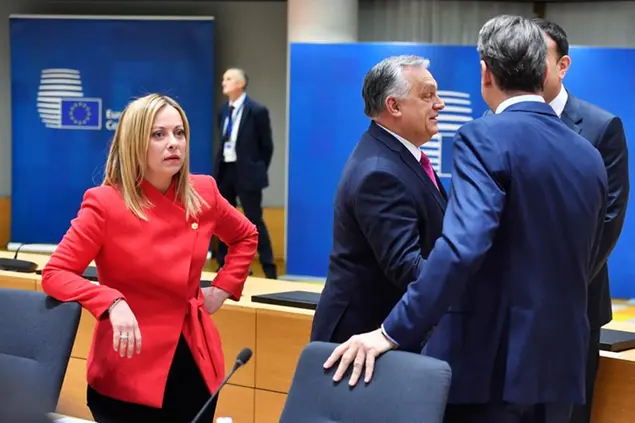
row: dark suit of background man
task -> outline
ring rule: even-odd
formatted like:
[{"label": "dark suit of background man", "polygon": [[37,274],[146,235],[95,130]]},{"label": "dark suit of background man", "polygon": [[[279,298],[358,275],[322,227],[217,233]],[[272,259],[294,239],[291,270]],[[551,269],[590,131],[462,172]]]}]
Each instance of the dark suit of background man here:
[{"label": "dark suit of background man", "polygon": [[587,140],[566,127],[541,95],[546,74],[547,48],[542,29],[524,17],[500,16],[488,21],[479,32],[478,49],[481,59],[481,89],[484,100],[495,113],[462,125],[454,139],[452,186],[442,232],[420,274],[384,322],[382,330],[351,339],[338,353],[347,352],[361,362],[390,348],[390,339],[395,345],[416,343],[436,324],[423,353],[450,363],[452,379],[445,419],[446,423],[517,423],[522,421],[561,423],[569,421],[572,405],[585,403],[585,372],[589,331],[587,312],[587,284],[595,270],[608,189],[606,171],[600,155]]},{"label": "dark suit of background man", "polygon": [[[343,342],[354,334],[377,328],[417,275],[440,233],[446,204],[446,193],[432,168],[429,160],[419,147],[431,139],[438,131],[437,113],[445,106],[437,94],[437,83],[426,69],[427,62],[417,56],[400,56],[386,59],[372,68],[365,78],[362,91],[366,115],[373,120],[351,155],[343,171],[335,199],[333,245],[326,284],[313,319],[312,340]],[[406,350],[421,351],[420,344],[403,346]]]},{"label": "dark suit of background man", "polygon": [[[223,93],[230,100],[222,106],[218,116],[218,125],[222,142],[216,158],[215,175],[221,195],[235,207],[238,199],[247,218],[256,225],[259,233],[258,254],[266,278],[277,279],[277,273],[269,234],[263,219],[262,202],[262,192],[269,184],[267,172],[272,159],[273,149],[272,134],[269,113],[266,107],[247,96],[246,91],[248,80],[246,73],[240,69],[229,69],[224,74],[222,83]],[[221,268],[224,262],[228,247],[220,241],[216,259]]]},{"label": "dark suit of background man", "polygon": [[604,224],[603,234],[600,245],[599,256],[602,267],[598,274],[593,277],[589,286],[588,299],[588,316],[591,330],[590,337],[586,387],[587,391],[587,401],[585,406],[576,407],[572,415],[572,423],[590,423],[594,386],[599,363],[599,340],[601,327],[611,321],[612,313],[607,261],[619,237],[623,227],[629,194],[629,180],[628,153],[624,130],[620,119],[605,110],[575,97],[565,89],[562,82],[570,66],[569,45],[565,31],[559,25],[540,19],[534,19],[547,35],[549,71],[545,86],[544,97],[567,126],[587,139],[601,153],[607,172],[609,189],[607,209]]}]

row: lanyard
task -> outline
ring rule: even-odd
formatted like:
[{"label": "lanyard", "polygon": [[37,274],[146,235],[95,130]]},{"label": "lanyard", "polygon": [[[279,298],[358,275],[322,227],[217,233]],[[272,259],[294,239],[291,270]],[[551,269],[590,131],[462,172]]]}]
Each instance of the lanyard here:
[{"label": "lanyard", "polygon": [[228,110],[227,123],[225,127],[225,131],[222,139],[224,146],[224,151],[231,155],[231,151],[235,148],[235,141],[230,140],[232,139],[233,126],[235,121],[234,117],[238,117],[242,110],[245,104],[244,100],[240,107],[232,111],[230,109]]},{"label": "lanyard", "polygon": [[233,125],[235,121],[235,117],[237,117],[242,110],[245,104],[244,100],[243,102],[239,108],[235,109],[232,113],[228,113],[227,120],[227,124],[225,129],[225,133],[227,137],[231,137],[231,132],[233,128]]}]

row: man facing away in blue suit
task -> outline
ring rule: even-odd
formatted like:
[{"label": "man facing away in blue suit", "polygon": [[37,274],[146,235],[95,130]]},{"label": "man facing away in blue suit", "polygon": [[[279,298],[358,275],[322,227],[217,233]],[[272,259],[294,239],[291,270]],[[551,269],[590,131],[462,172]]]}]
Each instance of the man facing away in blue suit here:
[{"label": "man facing away in blue suit", "polygon": [[557,24],[541,19],[533,19],[547,36],[549,70],[545,85],[544,94],[545,99],[567,126],[588,140],[601,154],[607,171],[608,183],[608,200],[598,258],[599,262],[602,266],[597,275],[593,275],[588,290],[587,314],[590,326],[590,342],[588,348],[586,383],[586,405],[576,406],[572,414],[571,423],[590,423],[595,380],[599,363],[599,350],[601,327],[611,321],[612,317],[611,299],[607,261],[620,236],[624,223],[629,195],[629,177],[628,154],[625,134],[621,120],[610,113],[571,94],[562,84],[570,65],[569,46],[566,32]]},{"label": "man facing away in blue suit", "polygon": [[500,16],[489,20],[479,32],[478,49],[481,59],[482,97],[495,114],[467,123],[458,130],[454,142],[452,186],[442,232],[420,274],[377,331],[356,336],[338,347],[324,365],[331,368],[342,357],[333,379],[340,380],[348,366],[355,361],[350,384],[355,384],[366,366],[365,381],[370,381],[376,356],[399,344],[419,341],[438,322],[423,353],[450,363],[452,379],[445,418],[446,423],[516,423],[524,421],[567,423],[572,405],[585,403],[584,383],[589,329],[587,314],[587,284],[595,270],[607,195],[607,176],[600,154],[589,142],[565,126],[541,95],[547,69],[547,46],[544,34],[537,25],[524,17]]},{"label": "man facing away in blue suit", "polygon": [[[385,59],[370,70],[365,78],[362,91],[366,114],[372,121],[345,165],[335,198],[333,244],[327,280],[314,317],[311,339],[329,342],[344,342],[353,335],[375,329],[380,325],[405,292],[407,286],[417,278],[418,274],[441,231],[446,203],[446,194],[428,159],[419,147],[431,139],[438,131],[437,116],[444,105],[437,93],[437,83],[427,69],[427,61],[417,56],[400,56]],[[421,339],[413,345],[401,344],[400,349],[419,353],[421,349]]]}]

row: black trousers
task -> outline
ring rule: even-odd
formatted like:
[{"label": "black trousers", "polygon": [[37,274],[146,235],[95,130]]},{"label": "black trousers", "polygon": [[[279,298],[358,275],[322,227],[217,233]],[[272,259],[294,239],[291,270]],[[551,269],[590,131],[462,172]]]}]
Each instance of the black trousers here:
[{"label": "black trousers", "polygon": [[[209,398],[210,393],[194,360],[185,339],[181,335],[168,376],[162,408],[155,408],[137,404],[120,401],[100,394],[89,386],[87,392],[87,403],[96,422],[101,423],[137,423],[141,422],[164,423],[190,423]],[[200,421],[206,423],[212,423],[216,406],[216,399],[213,405]]]},{"label": "black trousers", "polygon": [[591,423],[591,418],[595,383],[599,365],[599,359],[600,329],[595,329],[590,332],[586,376],[586,404],[574,407],[570,422],[573,423]]},{"label": "black trousers", "polygon": [[[221,162],[217,181],[220,193],[232,206],[236,207],[237,203],[237,199],[239,199],[245,215],[257,228],[259,234],[258,247],[259,258],[266,277],[276,279],[277,274],[270,237],[266,226],[263,219],[262,202],[262,190],[245,190],[240,188],[238,181],[239,177],[235,163],[227,163]],[[227,246],[220,241],[216,259],[221,268],[224,264],[224,260],[227,253]]]},{"label": "black trousers", "polygon": [[484,404],[448,404],[445,413],[444,423],[564,423],[568,422],[572,407],[563,405],[540,404],[532,405],[521,405],[505,403],[486,403]]}]

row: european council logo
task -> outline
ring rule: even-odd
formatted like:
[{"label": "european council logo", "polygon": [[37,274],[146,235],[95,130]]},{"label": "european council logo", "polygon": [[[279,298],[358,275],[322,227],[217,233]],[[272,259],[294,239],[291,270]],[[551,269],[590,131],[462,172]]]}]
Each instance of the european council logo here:
[{"label": "european council logo", "polygon": [[433,168],[440,178],[447,177],[451,177],[451,148],[453,139],[457,130],[465,123],[473,120],[470,94],[462,92],[450,91],[438,91],[438,95],[445,104],[445,108],[439,113],[438,120],[438,125],[439,133],[435,135],[432,139],[422,146],[421,149],[429,158]]},{"label": "european council logo", "polygon": [[77,69],[42,69],[37,99],[37,107],[41,120],[47,128],[60,129],[102,130],[102,102],[100,98],[88,98],[84,97],[81,75]]}]

